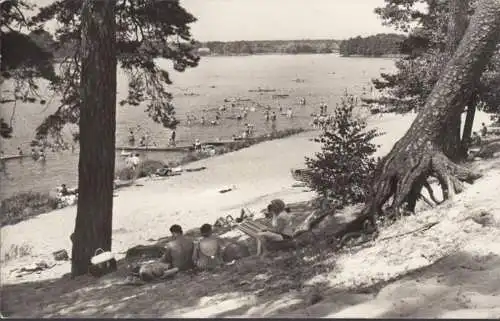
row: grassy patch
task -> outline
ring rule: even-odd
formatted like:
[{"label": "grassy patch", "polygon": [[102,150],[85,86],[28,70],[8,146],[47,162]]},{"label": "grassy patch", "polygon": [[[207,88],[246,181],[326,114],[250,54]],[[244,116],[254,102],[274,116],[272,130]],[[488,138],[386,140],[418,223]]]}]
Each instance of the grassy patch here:
[{"label": "grassy patch", "polygon": [[163,168],[166,164],[162,161],[156,160],[143,160],[134,171],[132,168],[128,167],[123,168],[117,171],[115,176],[122,180],[130,180],[145,177],[155,173],[157,169]]},{"label": "grassy patch", "polygon": [[24,244],[20,246],[18,245],[12,245],[9,249],[4,251],[2,259],[2,262],[6,262],[14,259],[19,258],[30,255],[32,250],[32,247],[28,245]]},{"label": "grassy patch", "polygon": [[0,226],[11,225],[27,219],[34,216],[56,209],[58,200],[54,197],[50,196],[49,193],[29,192],[22,192],[4,200],[1,202],[0,211]]}]

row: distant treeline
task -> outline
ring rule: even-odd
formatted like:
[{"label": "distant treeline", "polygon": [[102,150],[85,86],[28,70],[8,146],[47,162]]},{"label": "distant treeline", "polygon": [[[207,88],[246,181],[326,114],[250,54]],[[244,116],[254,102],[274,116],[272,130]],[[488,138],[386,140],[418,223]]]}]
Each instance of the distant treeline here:
[{"label": "distant treeline", "polygon": [[339,47],[339,53],[343,56],[366,56],[377,57],[389,55],[401,55],[401,44],[407,37],[400,34],[377,34],[377,35],[366,37],[360,37],[360,36],[342,41]]},{"label": "distant treeline", "polygon": [[[327,53],[339,52],[343,56],[349,56],[353,55],[368,56],[401,55],[401,43],[407,38],[403,35],[393,34],[378,34],[374,36],[350,38],[346,40],[273,40],[251,41],[241,41],[219,42],[221,41],[200,42],[195,45],[200,55],[218,55],[222,56],[241,55],[268,54],[304,54]],[[66,57],[72,54],[73,50],[72,46],[59,47],[49,33],[44,31],[37,31],[29,34],[34,41],[43,48],[53,53],[56,59]]]},{"label": "distant treeline", "polygon": [[214,41],[202,43],[199,44],[201,48],[208,48],[210,51],[205,52],[201,51],[202,54],[219,55],[229,56],[230,55],[274,54],[278,53],[287,54],[301,54],[324,53],[330,53],[338,51],[340,41],[336,40],[270,40],[266,41],[234,41],[226,42]]}]

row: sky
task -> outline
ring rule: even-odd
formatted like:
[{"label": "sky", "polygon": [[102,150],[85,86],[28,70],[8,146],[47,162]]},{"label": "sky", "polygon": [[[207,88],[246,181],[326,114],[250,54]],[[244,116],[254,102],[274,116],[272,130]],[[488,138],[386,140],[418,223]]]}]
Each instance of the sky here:
[{"label": "sky", "polygon": [[[182,6],[199,20],[190,25],[194,39],[201,41],[268,40],[323,39],[334,39],[339,40],[357,36],[366,36],[381,33],[396,32],[392,29],[383,26],[377,15],[373,12],[375,8],[384,4],[384,0],[180,0]],[[52,0],[29,0],[41,6],[54,2]],[[52,32],[54,25],[48,24],[48,30]]]},{"label": "sky", "polygon": [[391,28],[383,27],[381,21],[373,11],[376,7],[384,5],[384,0],[180,0],[182,6],[199,20],[191,25],[192,34],[196,40],[203,41],[264,40],[323,39],[345,39],[351,37],[372,35],[378,33],[386,33],[395,32]]}]

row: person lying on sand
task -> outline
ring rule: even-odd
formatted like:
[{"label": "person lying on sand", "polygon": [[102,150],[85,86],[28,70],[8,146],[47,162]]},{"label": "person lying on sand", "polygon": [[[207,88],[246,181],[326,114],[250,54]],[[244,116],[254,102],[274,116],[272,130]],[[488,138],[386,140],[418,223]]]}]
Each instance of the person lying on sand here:
[{"label": "person lying on sand", "polygon": [[201,234],[202,238],[194,247],[192,259],[197,268],[201,270],[211,270],[221,266],[225,263],[222,258],[223,250],[223,243],[221,239],[217,237],[212,235],[212,226],[209,224],[203,224],[200,229]]},{"label": "person lying on sand", "polygon": [[272,230],[264,231],[257,234],[257,256],[264,255],[267,251],[267,246],[269,242],[278,242],[291,239],[293,235],[294,231],[292,223],[292,217],[289,213],[289,210],[281,199],[275,199],[267,206],[268,213],[271,217]]},{"label": "person lying on sand", "polygon": [[172,170],[168,165],[167,167],[166,165],[161,168],[159,168],[157,169],[155,174],[159,176],[167,176],[171,174],[172,174]]}]

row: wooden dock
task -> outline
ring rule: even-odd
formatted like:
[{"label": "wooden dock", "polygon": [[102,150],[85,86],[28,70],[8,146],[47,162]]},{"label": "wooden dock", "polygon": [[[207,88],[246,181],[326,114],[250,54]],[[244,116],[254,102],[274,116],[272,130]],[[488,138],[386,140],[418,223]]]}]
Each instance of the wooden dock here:
[{"label": "wooden dock", "polygon": [[[161,147],[153,146],[144,147],[138,146],[134,147],[130,146],[119,146],[114,149],[127,152],[137,151],[148,152],[186,152],[194,150],[194,145],[182,145],[180,146],[174,146]],[[207,141],[200,144],[203,146],[211,145],[214,146],[224,146],[238,143],[239,142],[244,141],[244,138],[239,140],[229,140],[211,141]]]},{"label": "wooden dock", "polygon": [[160,147],[152,146],[144,147],[138,146],[136,147],[126,146],[117,147],[114,149],[118,150],[131,152],[129,151],[137,151],[166,152],[186,152],[194,149],[194,145],[187,145],[185,146],[178,146]]},{"label": "wooden dock", "polygon": [[24,158],[31,157],[31,155],[8,155],[6,156],[0,157],[0,160],[4,161],[16,159],[20,159]]}]

